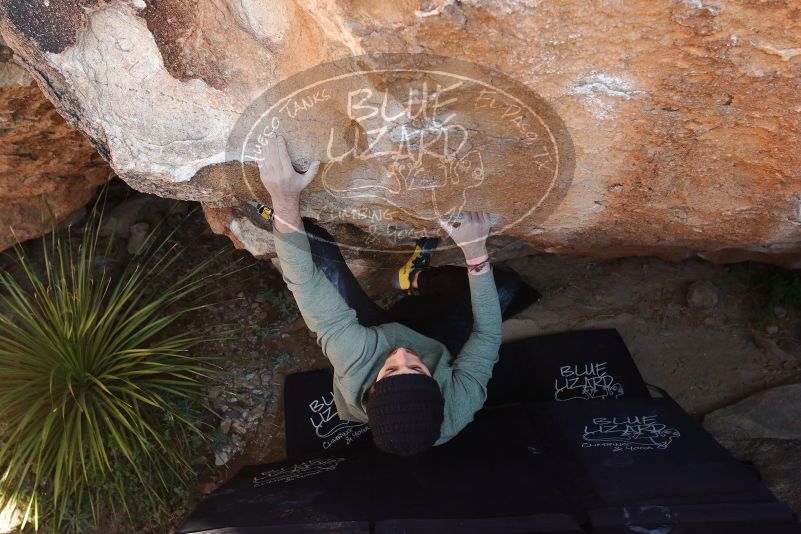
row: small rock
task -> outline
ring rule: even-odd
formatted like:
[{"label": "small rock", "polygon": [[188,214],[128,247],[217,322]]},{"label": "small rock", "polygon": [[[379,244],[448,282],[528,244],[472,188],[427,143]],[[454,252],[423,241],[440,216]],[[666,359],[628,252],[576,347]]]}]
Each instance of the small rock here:
[{"label": "small rock", "polygon": [[215,453],[215,465],[219,467],[224,465],[228,463],[229,459],[230,459],[228,453],[224,451],[217,453]]},{"label": "small rock", "polygon": [[247,429],[240,420],[234,420],[233,423],[232,427],[233,431],[237,434],[243,435],[243,434],[247,433]]},{"label": "small rock", "polygon": [[686,298],[688,304],[691,308],[702,309],[709,309],[714,307],[718,301],[718,290],[715,285],[707,281],[695,281],[688,288]]},{"label": "small rock", "polygon": [[254,408],[252,412],[250,414],[250,419],[254,421],[261,419],[266,409],[262,406],[257,406],[259,407]]},{"label": "small rock", "polygon": [[220,425],[220,429],[223,433],[227,435],[230,431],[233,423],[233,420],[229,418],[225,418]]},{"label": "small rock", "polygon": [[130,226],[127,247],[129,254],[135,255],[140,253],[144,248],[148,235],[151,226],[147,223],[137,223]]},{"label": "small rock", "polygon": [[798,363],[796,357],[779,347],[777,343],[770,338],[759,335],[754,335],[754,341],[757,347],[761,349],[764,354],[772,359],[782,362],[786,362],[788,361],[794,364]]},{"label": "small rock", "polygon": [[774,314],[777,318],[782,319],[786,317],[787,315],[787,309],[781,306],[775,306],[773,309]]},{"label": "small rock", "polygon": [[778,333],[779,329],[777,325],[770,324],[772,325],[766,325],[766,332],[769,334],[773,335]]},{"label": "small rock", "polygon": [[199,490],[201,494],[206,495],[211,493],[216,489],[217,485],[216,483],[212,482],[204,482],[199,485]]}]

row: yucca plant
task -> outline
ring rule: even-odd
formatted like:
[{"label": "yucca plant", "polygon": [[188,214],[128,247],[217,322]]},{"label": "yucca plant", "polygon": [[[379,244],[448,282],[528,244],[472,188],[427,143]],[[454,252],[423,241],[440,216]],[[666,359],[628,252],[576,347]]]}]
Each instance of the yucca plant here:
[{"label": "yucca plant", "polygon": [[196,421],[204,384],[215,378],[214,357],[197,354],[200,344],[230,336],[230,332],[178,331],[179,320],[208,306],[211,286],[231,270],[210,270],[217,256],[192,266],[184,265],[182,250],[171,241],[172,233],[158,240],[153,232],[144,251],[120,273],[113,274],[96,260],[110,257],[113,238],[104,246],[99,235],[102,212],[94,210],[81,238],[70,237],[70,231],[55,232],[43,240],[42,257],[35,262],[17,246],[12,268],[0,272],[0,512],[15,508],[25,525],[52,530],[84,530],[88,524],[96,528],[111,516],[137,522],[148,520],[134,515],[168,516],[176,490],[185,491],[195,475],[187,459],[189,436],[204,436]]}]

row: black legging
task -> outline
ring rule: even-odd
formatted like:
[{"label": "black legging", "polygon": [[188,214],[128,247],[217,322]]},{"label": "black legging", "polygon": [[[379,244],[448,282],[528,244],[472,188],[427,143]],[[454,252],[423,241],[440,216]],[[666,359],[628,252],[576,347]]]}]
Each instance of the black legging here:
[{"label": "black legging", "polygon": [[[472,332],[473,319],[467,270],[462,267],[448,266],[431,268],[421,271],[418,281],[419,295],[403,297],[388,310],[382,309],[366,294],[346,264],[338,247],[330,234],[311,220],[304,219],[304,225],[307,233],[314,262],[338,290],[350,307],[356,311],[359,322],[364,326],[374,326],[390,322],[398,322],[426,336],[443,343],[453,355],[457,355]],[[504,266],[494,266],[493,272],[504,319],[538,299],[539,294],[520,280],[519,276],[511,268]]]}]

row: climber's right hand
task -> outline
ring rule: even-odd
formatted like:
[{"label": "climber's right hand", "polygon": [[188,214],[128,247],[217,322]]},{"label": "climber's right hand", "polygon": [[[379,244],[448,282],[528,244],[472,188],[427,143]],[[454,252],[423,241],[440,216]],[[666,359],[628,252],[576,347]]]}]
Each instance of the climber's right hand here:
[{"label": "climber's right hand", "polygon": [[319,169],[320,161],[313,161],[307,171],[302,174],[295,171],[290,159],[284,137],[271,132],[266,138],[264,150],[264,158],[258,163],[261,180],[271,197],[274,206],[281,203],[297,201],[302,190],[313,180]]},{"label": "climber's right hand", "polygon": [[468,263],[474,263],[485,260],[487,256],[486,242],[490,231],[491,225],[489,214],[482,212],[473,212],[467,211],[459,214],[458,218],[451,220],[441,220],[440,225],[462,250]]}]

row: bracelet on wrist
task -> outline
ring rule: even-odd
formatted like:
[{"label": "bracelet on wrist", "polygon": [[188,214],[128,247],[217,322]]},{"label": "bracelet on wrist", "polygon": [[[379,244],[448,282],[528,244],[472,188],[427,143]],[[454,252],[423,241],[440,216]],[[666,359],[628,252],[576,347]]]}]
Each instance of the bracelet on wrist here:
[{"label": "bracelet on wrist", "polygon": [[484,269],[484,267],[489,266],[491,258],[488,254],[487,258],[480,262],[473,264],[469,263],[465,263],[469,273],[478,272]]}]

